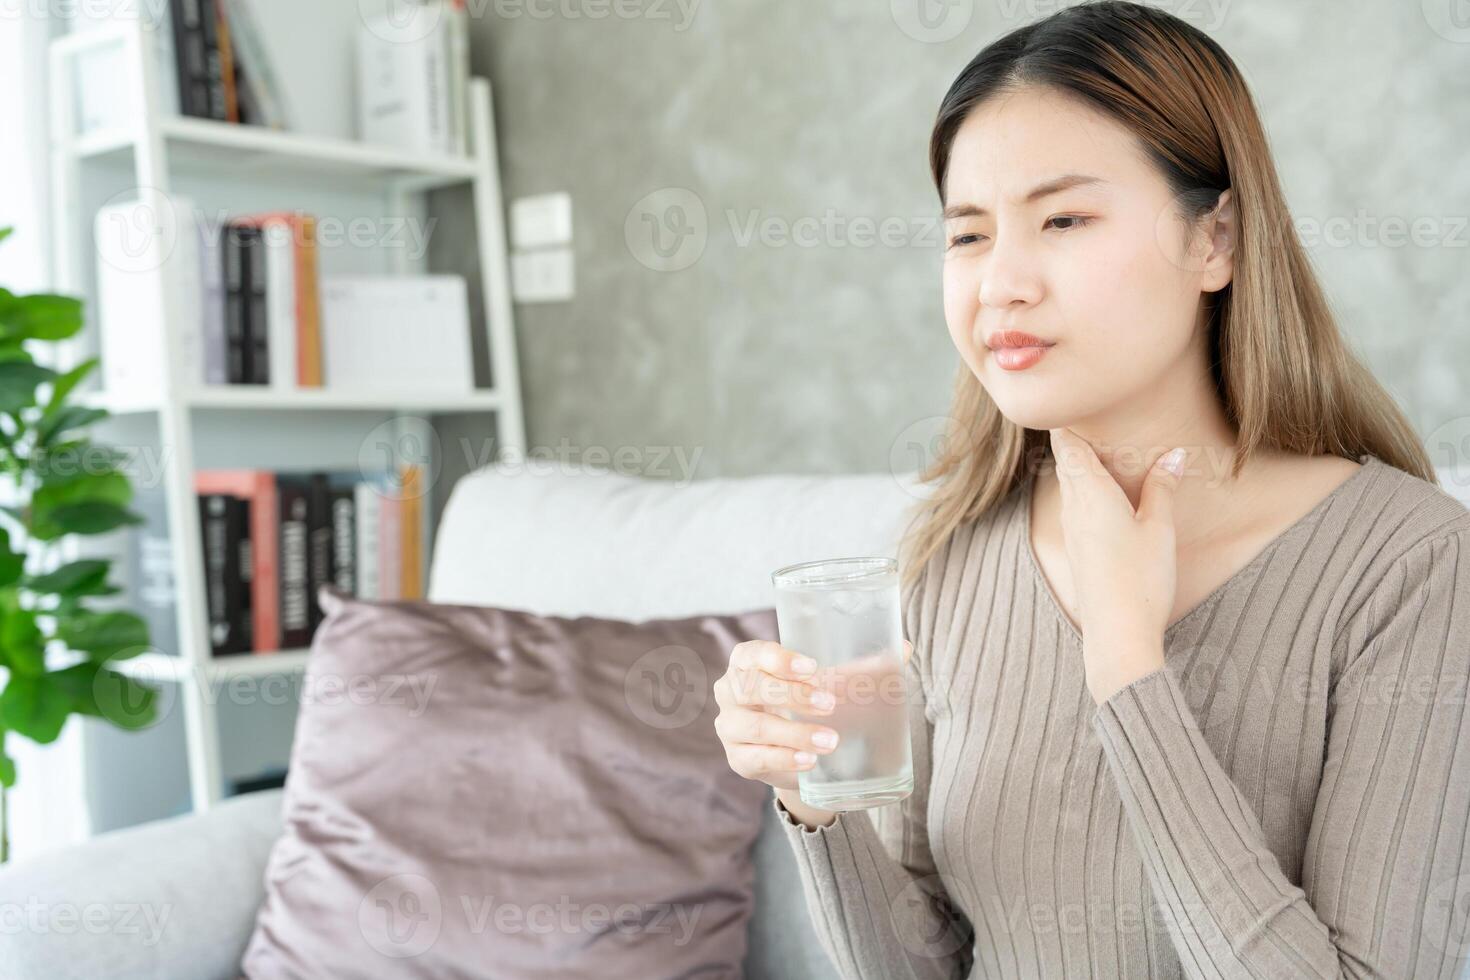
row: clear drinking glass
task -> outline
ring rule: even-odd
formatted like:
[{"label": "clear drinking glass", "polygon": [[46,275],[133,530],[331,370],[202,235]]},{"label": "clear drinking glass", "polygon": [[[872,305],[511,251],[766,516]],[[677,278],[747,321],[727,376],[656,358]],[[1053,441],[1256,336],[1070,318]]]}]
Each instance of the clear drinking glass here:
[{"label": "clear drinking glass", "polygon": [[799,798],[815,808],[837,811],[876,807],[902,799],[912,793],[913,781],[897,560],[883,557],[861,557],[802,562],[773,571],[780,645],[816,659],[819,668],[812,682],[836,695],[836,710],[826,714],[785,709],[786,718],[823,723],[839,733],[839,744],[833,752],[817,755],[814,767],[798,771]]}]

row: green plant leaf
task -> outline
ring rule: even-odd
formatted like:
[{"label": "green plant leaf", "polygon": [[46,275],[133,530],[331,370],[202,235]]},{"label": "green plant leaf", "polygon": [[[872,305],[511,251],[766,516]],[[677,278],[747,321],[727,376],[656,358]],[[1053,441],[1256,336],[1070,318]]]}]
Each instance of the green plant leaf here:
[{"label": "green plant leaf", "polygon": [[77,405],[65,405],[54,413],[48,414],[44,413],[36,427],[37,438],[41,446],[48,445],[59,436],[69,431],[82,428],[108,417],[109,413],[106,409],[88,407]]},{"label": "green plant leaf", "polygon": [[36,622],[36,614],[30,610],[14,608],[7,611],[0,627],[0,645],[3,649],[6,661],[15,675],[40,676],[45,672],[45,640]]},{"label": "green plant leaf", "polygon": [[31,339],[53,341],[66,339],[76,334],[83,327],[82,302],[76,297],[42,293],[12,297],[11,301],[0,310],[0,336],[12,339]]},{"label": "green plant leaf", "polygon": [[5,227],[0,227],[0,241],[2,241],[12,233],[14,229],[10,225]]},{"label": "green plant leaf", "polygon": [[0,526],[0,588],[8,587],[18,581],[24,570],[25,555],[10,551],[10,533],[4,528]]},{"label": "green plant leaf", "polygon": [[71,699],[61,686],[51,681],[47,675],[31,676],[11,673],[0,696],[0,717],[5,727],[40,744],[48,744],[57,738],[71,710]]},{"label": "green plant leaf", "polygon": [[39,475],[42,486],[57,488],[88,477],[109,475],[117,472],[129,459],[126,453],[107,446],[95,445],[84,438],[37,448],[30,462],[30,469]]},{"label": "green plant leaf", "polygon": [[101,559],[84,559],[71,562],[43,575],[29,577],[24,584],[32,592],[70,597],[89,595],[111,594],[113,590],[105,586],[111,562]]},{"label": "green plant leaf", "polygon": [[93,660],[102,660],[110,658],[123,659],[143,653],[148,649],[149,636],[146,622],[134,613],[118,611],[102,613],[79,611],[58,624],[56,636],[71,649],[85,653]]},{"label": "green plant leaf", "polygon": [[0,785],[9,788],[14,786],[16,781],[16,769],[14,761],[6,754],[4,744],[6,732],[4,728],[0,726]]},{"label": "green plant leaf", "polygon": [[95,534],[107,532],[127,524],[140,523],[142,519],[125,508],[132,495],[131,483],[123,473],[86,473],[65,483],[42,485],[32,496],[29,526],[32,535],[40,540],[49,541],[68,533]]},{"label": "green plant leaf", "polygon": [[67,397],[80,381],[99,364],[98,358],[92,357],[56,378],[52,383],[52,388],[44,414],[48,416],[55,414],[64,405]]},{"label": "green plant leaf", "polygon": [[36,389],[57,374],[50,369],[32,363],[26,358],[0,359],[0,411],[16,414],[22,409],[34,404]]},{"label": "green plant leaf", "polygon": [[49,541],[66,534],[91,535],[105,533],[127,525],[143,523],[141,517],[125,508],[103,501],[82,501],[52,509],[46,513],[44,523],[33,515],[32,532],[37,539]]},{"label": "green plant leaf", "polygon": [[83,662],[48,675],[67,693],[75,710],[83,714],[103,718],[126,730],[140,730],[156,721],[157,691],[98,662]]}]

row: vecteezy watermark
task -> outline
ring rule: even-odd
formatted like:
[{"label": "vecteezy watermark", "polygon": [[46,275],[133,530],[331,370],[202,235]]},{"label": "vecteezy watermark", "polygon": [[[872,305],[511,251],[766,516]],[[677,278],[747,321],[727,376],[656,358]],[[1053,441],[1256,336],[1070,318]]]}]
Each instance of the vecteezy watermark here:
[{"label": "vecteezy watermark", "polygon": [[899,29],[910,38],[925,43],[941,43],[959,36],[969,25],[974,13],[974,0],[890,0],[890,15]]},{"label": "vecteezy watermark", "polygon": [[[559,21],[598,21],[610,19],[668,24],[676,34],[689,30],[701,0],[465,0],[465,13],[471,21],[494,17],[502,20]],[[436,30],[442,17],[443,4],[426,5],[420,0],[358,0],[358,17],[371,33],[386,42],[408,44],[423,40]]]},{"label": "vecteezy watermark", "polygon": [[563,436],[556,447],[536,446],[525,452],[506,450],[491,462],[485,462],[483,453],[476,454],[467,440],[461,441],[466,463],[475,469],[488,467],[503,475],[526,473],[534,475],[573,475],[610,470],[621,474],[672,480],[672,485],[681,488],[691,483],[705,447],[696,445],[690,452],[682,445],[625,445],[613,447],[599,445],[577,446]]},{"label": "vecteezy watermark", "polygon": [[1425,21],[1434,32],[1449,41],[1460,44],[1470,43],[1470,0],[1421,0],[1421,9]]},{"label": "vecteezy watermark", "polygon": [[1424,446],[1436,471],[1439,483],[1447,492],[1461,500],[1470,500],[1470,414],[1451,418],[1430,431],[1424,441]]},{"label": "vecteezy watermark", "polygon": [[703,661],[693,649],[679,645],[665,645],[644,653],[630,667],[625,675],[624,686],[625,701],[634,717],[653,728],[665,730],[685,727],[699,718],[710,698],[711,683]]},{"label": "vecteezy watermark", "polygon": [[702,200],[693,191],[678,187],[667,187],[650,192],[633,204],[625,218],[624,232],[625,242],[630,252],[639,263],[655,271],[679,271],[692,265],[702,256],[708,240],[708,217]]},{"label": "vecteezy watermark", "polygon": [[[738,248],[926,248],[937,250],[943,241],[942,224],[937,215],[891,216],[850,215],[829,207],[819,214],[793,216],[767,213],[759,209],[726,209],[722,213],[730,242]],[[649,192],[632,205],[624,221],[625,244],[636,261],[653,271],[670,272],[689,268],[704,255],[712,232],[708,211],[703,200],[688,188],[670,187]]]},{"label": "vecteezy watermark", "polygon": [[103,22],[140,22],[145,31],[155,29],[165,24],[165,18],[170,0],[0,0],[0,20],[50,18],[56,22],[71,21]]},{"label": "vecteezy watermark", "polygon": [[889,448],[889,471],[899,485],[912,494],[917,495],[927,490],[933,490],[932,486],[914,483],[915,476],[925,471],[948,452],[948,441],[953,435],[955,420],[948,415],[934,415],[922,418],[905,426],[894,439]]},{"label": "vecteezy watermark", "polygon": [[[1140,0],[1141,6],[1173,16],[1203,30],[1213,31],[1223,27],[1233,0]],[[1006,22],[1029,21],[1048,16],[1077,5],[1076,0],[995,0],[996,10]],[[1119,8],[1116,15],[1122,19],[1135,16],[1128,8]]]},{"label": "vecteezy watermark", "polygon": [[[196,206],[185,206],[184,200],[151,187],[136,187],[116,192],[106,202],[93,226],[94,244],[101,262],[119,271],[135,274],[161,269],[178,248],[181,234],[200,235],[212,250],[219,250],[231,238],[239,238],[232,222],[239,216],[225,209],[206,210]],[[418,217],[357,214],[347,218],[298,210],[281,212],[294,220],[270,222],[270,243],[305,245],[306,218],[312,219],[311,239],[318,249],[373,248],[406,252],[409,261],[418,261],[426,254],[438,217],[433,215],[421,221]]]},{"label": "vecteezy watermark", "polygon": [[623,936],[649,935],[668,936],[671,946],[682,947],[691,942],[703,910],[703,903],[657,902],[580,902],[565,894],[540,901],[510,901],[494,894],[443,895],[431,879],[419,874],[403,873],[380,880],[365,895],[358,908],[359,932],[374,950],[396,959],[420,956],[431,950],[446,928],[476,936],[492,933],[503,935],[550,935],[595,937],[615,932]]},{"label": "vecteezy watermark", "polygon": [[31,895],[24,901],[0,900],[0,936],[71,936],[79,934],[139,937],[135,944],[151,948],[159,943],[173,909],[173,903],[102,903],[44,902]]}]

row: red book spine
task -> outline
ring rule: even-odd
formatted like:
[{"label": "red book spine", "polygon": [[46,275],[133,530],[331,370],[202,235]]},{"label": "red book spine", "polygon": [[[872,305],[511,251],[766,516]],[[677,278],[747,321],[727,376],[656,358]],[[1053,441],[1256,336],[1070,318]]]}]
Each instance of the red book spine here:
[{"label": "red book spine", "polygon": [[195,476],[195,493],[229,494],[250,500],[250,531],[253,574],[251,597],[255,653],[268,653],[280,650],[280,634],[278,608],[278,578],[279,574],[277,494],[274,473],[262,470],[214,470],[197,472]]}]

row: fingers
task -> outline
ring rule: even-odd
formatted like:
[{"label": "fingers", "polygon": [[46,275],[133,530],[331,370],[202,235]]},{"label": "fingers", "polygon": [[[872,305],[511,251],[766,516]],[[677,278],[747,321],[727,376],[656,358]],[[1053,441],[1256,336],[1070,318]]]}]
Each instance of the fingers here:
[{"label": "fingers", "polygon": [[814,672],[795,669],[807,658],[770,641],[747,641],[734,647],[730,659],[730,668],[714,685],[715,700],[722,706],[779,707],[810,713],[824,714],[832,711],[836,703],[835,697],[814,683]]},{"label": "fingers", "polygon": [[727,759],[732,771],[744,778],[791,787],[795,785],[794,780],[790,780],[788,774],[812,769],[817,757],[809,751],[799,751],[777,746],[762,746],[742,745],[727,750]]},{"label": "fingers", "polygon": [[830,752],[836,747],[839,737],[836,731],[823,725],[787,719],[769,712],[749,709],[735,708],[723,711],[716,717],[714,725],[717,735],[729,746],[744,744],[763,746],[780,746],[795,750],[822,753]]}]

